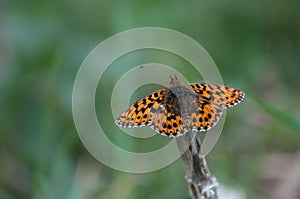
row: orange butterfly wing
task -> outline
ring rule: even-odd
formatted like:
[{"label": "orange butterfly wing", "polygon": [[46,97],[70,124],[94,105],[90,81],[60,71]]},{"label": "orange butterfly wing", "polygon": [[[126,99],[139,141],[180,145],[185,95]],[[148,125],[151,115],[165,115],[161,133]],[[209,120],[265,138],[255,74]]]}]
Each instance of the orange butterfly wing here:
[{"label": "orange butterfly wing", "polygon": [[237,89],[218,84],[192,84],[190,85],[193,89],[198,95],[200,97],[204,100],[221,107],[224,108],[222,109],[234,106],[242,101],[245,95],[244,92],[241,91]]},{"label": "orange butterfly wing", "polygon": [[170,107],[167,107],[171,105],[169,104],[164,104],[160,106],[158,110],[155,114],[153,118],[153,122],[151,123],[150,127],[159,133],[163,135],[174,137],[185,133],[188,129],[187,127],[182,120],[181,116],[173,112],[168,111]]},{"label": "orange butterfly wing", "polygon": [[220,118],[223,112],[223,109],[220,107],[199,98],[198,101],[198,108],[195,112],[191,114],[190,124],[189,126],[191,130],[196,131],[206,131],[215,126],[218,121]]},{"label": "orange butterfly wing", "polygon": [[162,89],[147,96],[138,100],[138,101],[129,107],[116,119],[115,123],[120,126],[127,127],[133,127],[144,126],[150,124],[154,115],[157,111],[160,105],[164,100],[165,94],[166,91],[167,93],[167,89]]}]

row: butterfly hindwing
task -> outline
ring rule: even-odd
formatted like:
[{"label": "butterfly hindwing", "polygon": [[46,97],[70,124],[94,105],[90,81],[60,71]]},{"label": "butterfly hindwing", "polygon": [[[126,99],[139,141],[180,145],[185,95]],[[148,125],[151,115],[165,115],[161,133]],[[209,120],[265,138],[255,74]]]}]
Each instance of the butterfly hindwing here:
[{"label": "butterfly hindwing", "polygon": [[[195,114],[196,118],[197,130],[200,131],[206,131],[213,127],[217,123],[221,116],[223,112],[223,109],[220,107],[216,105],[203,100],[200,97],[199,100],[198,114]],[[195,125],[192,125],[192,129],[195,129],[194,126]],[[194,121],[195,121],[195,119],[191,120]]]},{"label": "butterfly hindwing", "polygon": [[169,111],[168,105],[161,105],[158,109],[153,118],[153,120],[150,126],[152,128],[159,133],[164,135],[174,137],[172,136],[177,136],[182,135],[189,130],[198,131],[206,131],[216,125],[221,116],[223,112],[222,108],[215,105],[202,100],[199,97],[198,104],[198,108],[195,112],[191,114],[190,118],[185,122],[181,116]]},{"label": "butterfly hindwing", "polygon": [[159,133],[163,135],[172,137],[184,134],[186,131],[187,133],[187,127],[183,123],[181,116],[173,112],[167,111],[171,109],[168,106],[168,104],[164,104],[160,106],[158,110],[155,114],[153,118],[153,120],[150,126],[153,129]]}]

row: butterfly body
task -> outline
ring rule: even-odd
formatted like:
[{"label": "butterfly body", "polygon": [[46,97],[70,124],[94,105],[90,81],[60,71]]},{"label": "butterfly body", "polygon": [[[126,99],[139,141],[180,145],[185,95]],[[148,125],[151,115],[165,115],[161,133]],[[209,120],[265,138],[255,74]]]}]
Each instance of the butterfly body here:
[{"label": "butterfly body", "polygon": [[172,109],[173,109],[177,110],[175,115],[180,115],[182,118],[183,122],[185,125],[189,125],[190,121],[190,117],[192,113],[196,111],[198,107],[198,97],[194,90],[188,85],[184,85],[180,83],[176,76],[171,76],[171,80],[169,89],[168,90],[168,94],[166,98],[166,100],[164,104],[171,105]]},{"label": "butterfly body", "polygon": [[243,100],[245,94],[241,91],[233,88],[217,84],[184,84],[180,83],[176,76],[172,76],[169,88],[162,89],[142,98],[132,105],[119,116],[115,122],[118,126],[129,127],[149,126],[160,134],[172,137],[182,135],[190,130],[197,131],[206,131],[213,127],[221,117],[223,110],[236,104]]}]

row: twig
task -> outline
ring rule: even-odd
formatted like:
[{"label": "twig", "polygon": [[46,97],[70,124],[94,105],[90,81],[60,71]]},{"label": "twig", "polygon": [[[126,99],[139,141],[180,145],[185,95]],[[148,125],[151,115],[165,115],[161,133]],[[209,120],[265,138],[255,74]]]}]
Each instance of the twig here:
[{"label": "twig", "polygon": [[189,192],[192,199],[218,199],[218,192],[217,194],[218,184],[217,179],[213,176],[211,174],[209,170],[206,162],[205,157],[201,152],[201,141],[199,136],[194,132],[190,131],[183,136],[176,138],[177,143],[179,150],[182,155],[182,159],[185,166],[186,174],[186,178],[189,188]]}]

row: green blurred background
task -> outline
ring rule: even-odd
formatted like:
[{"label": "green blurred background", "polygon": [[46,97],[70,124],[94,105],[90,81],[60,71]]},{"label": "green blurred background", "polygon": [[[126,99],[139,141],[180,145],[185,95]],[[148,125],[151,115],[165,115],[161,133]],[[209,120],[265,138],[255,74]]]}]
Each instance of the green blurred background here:
[{"label": "green blurred background", "polygon": [[[166,0],[162,2],[148,1],[106,1],[100,0],[80,1],[56,0],[52,1],[36,0],[21,1],[11,0],[1,0],[0,5],[0,145],[0,198],[71,198],[132,199],[189,198],[181,159],[161,170],[146,174],[129,174],[116,171],[101,164],[89,154],[81,142],[75,128],[72,116],[71,102],[73,83],[81,62],[98,43],[115,34],[132,28],[150,26],[170,28],[188,35],[203,45],[218,66],[225,84],[245,90],[247,94],[246,99],[242,104],[228,111],[224,130],[215,148],[208,156],[208,162],[210,169],[227,191],[245,193],[248,198],[300,198],[300,149],[300,124],[299,120],[300,110],[300,23],[300,1],[294,0],[236,1],[199,0],[177,1]],[[124,138],[116,141],[123,147],[132,142]],[[119,60],[119,63],[132,68],[131,62]],[[111,114],[106,122],[114,126]],[[140,92],[144,94],[150,92],[152,88],[147,88]],[[118,128],[112,126],[112,134],[117,133]],[[101,112],[101,102],[97,101],[98,108]],[[153,147],[159,148],[161,143]],[[156,141],[161,138],[155,136]],[[141,96],[135,96],[133,100]]]}]

